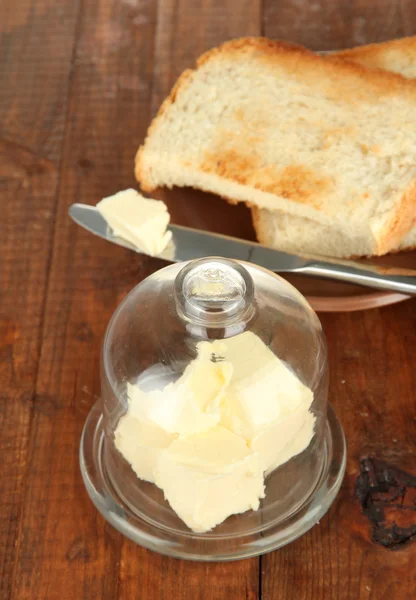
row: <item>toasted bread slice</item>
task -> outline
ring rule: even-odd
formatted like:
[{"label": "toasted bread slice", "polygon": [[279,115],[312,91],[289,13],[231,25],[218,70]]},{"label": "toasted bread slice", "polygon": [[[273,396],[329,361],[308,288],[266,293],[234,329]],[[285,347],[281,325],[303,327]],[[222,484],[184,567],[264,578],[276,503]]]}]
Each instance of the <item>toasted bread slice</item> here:
[{"label": "toasted bread slice", "polygon": [[261,208],[278,210],[338,229],[358,243],[345,249],[344,254],[382,254],[397,246],[411,228],[416,215],[416,84],[396,74],[367,69],[346,60],[318,56],[303,48],[262,38],[245,38],[226,43],[201,57],[195,70],[183,74],[151,125],[144,145],[139,149],[136,160],[136,176],[144,190],[151,191],[160,186],[192,186]]},{"label": "toasted bread slice", "polygon": [[[322,225],[311,219],[291,216],[283,211],[276,212],[263,209],[252,208],[253,223],[258,241],[263,244],[277,249],[296,254],[300,253],[345,258],[353,258],[363,256],[371,256],[375,253],[367,238],[346,234],[344,230],[338,227]],[[403,240],[389,251],[393,252],[416,249],[416,230],[414,226]]]},{"label": "toasted bread slice", "polygon": [[[354,255],[372,254],[371,249],[357,241],[345,235],[343,229],[326,227],[304,218],[295,217],[281,211],[275,212],[253,208],[252,212],[253,220],[258,239],[262,243],[291,252],[301,252],[346,257]],[[382,69],[394,72],[409,78],[416,78],[416,36],[376,44],[372,44],[338,52],[332,55],[356,62],[366,67]],[[389,250],[395,251],[416,249],[416,226],[414,226],[405,237]]]}]

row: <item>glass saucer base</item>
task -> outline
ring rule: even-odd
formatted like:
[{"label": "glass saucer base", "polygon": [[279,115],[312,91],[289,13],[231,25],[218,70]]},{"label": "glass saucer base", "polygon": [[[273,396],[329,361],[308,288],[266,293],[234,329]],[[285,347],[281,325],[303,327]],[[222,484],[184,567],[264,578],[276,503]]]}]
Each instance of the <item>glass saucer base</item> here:
[{"label": "glass saucer base", "polygon": [[314,526],[325,514],[333,502],[341,486],[346,466],[346,445],[342,427],[332,408],[329,404],[325,435],[323,468],[316,486],[311,494],[299,509],[288,518],[257,533],[246,533],[242,531],[230,536],[188,533],[182,535],[163,527],[158,527],[137,516],[119,496],[110,481],[104,462],[104,448],[105,442],[100,399],[92,408],[85,423],[80,444],[80,467],[86,489],[94,505],[106,520],[121,533],[139,545],[168,556],[190,560],[205,561],[229,561],[257,556],[277,549],[295,540]]}]

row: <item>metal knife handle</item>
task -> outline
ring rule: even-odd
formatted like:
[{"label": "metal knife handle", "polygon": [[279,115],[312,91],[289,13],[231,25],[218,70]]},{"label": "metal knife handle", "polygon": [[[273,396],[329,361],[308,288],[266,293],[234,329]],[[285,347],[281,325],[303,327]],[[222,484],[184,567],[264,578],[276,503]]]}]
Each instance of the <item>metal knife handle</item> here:
[{"label": "metal knife handle", "polygon": [[309,261],[299,269],[300,273],[316,276],[326,277],[337,280],[350,283],[367,286],[378,289],[393,291],[408,295],[416,295],[416,280],[415,271],[403,268],[372,265],[360,264],[340,260],[337,262],[325,259]]}]

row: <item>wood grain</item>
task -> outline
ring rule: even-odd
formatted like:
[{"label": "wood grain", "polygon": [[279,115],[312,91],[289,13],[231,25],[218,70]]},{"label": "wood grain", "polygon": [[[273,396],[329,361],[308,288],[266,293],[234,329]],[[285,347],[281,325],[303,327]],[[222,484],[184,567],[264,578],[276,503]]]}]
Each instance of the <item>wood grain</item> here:
[{"label": "wood grain", "polygon": [[[366,0],[340,1],[335,2],[323,0],[283,0],[278,3],[273,0],[264,0],[264,32],[266,36],[286,40],[304,45],[313,50],[329,50],[346,48],[367,43],[385,41],[405,34],[401,12],[411,10],[412,0],[401,2],[394,0]],[[410,35],[414,26],[414,21],[412,25],[407,24],[406,34]]]},{"label": "wood grain", "polygon": [[[41,0],[15,3],[5,0],[0,27],[0,190],[4,212],[1,228],[0,354],[0,447],[2,462],[0,485],[0,596],[1,600],[161,599],[374,600],[411,598],[416,595],[416,543],[392,552],[373,544],[369,525],[353,495],[360,457],[371,453],[415,474],[416,434],[416,301],[362,313],[321,315],[330,350],[331,400],[345,428],[349,453],[346,479],[336,502],[321,523],[294,544],[259,559],[220,564],[193,563],[166,558],[133,545],[105,523],[89,501],[78,468],[78,446],[83,423],[99,392],[99,358],[101,341],[111,313],[130,288],[161,266],[161,262],[132,254],[94,238],[72,225],[67,216],[68,205],[77,200],[93,204],[103,196],[133,185],[133,157],[152,116],[182,70],[193,64],[200,53],[230,37],[261,34],[305,44],[314,49],[340,48],[416,32],[416,4],[410,0],[340,0],[333,2],[318,0],[223,0],[89,0],[63,3]],[[221,231],[221,219],[231,220],[236,234],[252,236],[247,210],[228,206],[212,196],[209,228]],[[176,192],[167,197],[177,222],[197,224],[201,198],[183,201]]]},{"label": "wood grain", "polygon": [[141,25],[131,4],[104,1],[84,3],[80,22],[71,78],[68,118],[61,164],[58,205],[42,336],[41,354],[36,385],[36,403],[30,435],[25,489],[26,493],[18,541],[19,555],[15,566],[13,598],[62,599],[112,599],[117,597],[119,556],[121,537],[105,523],[91,504],[81,480],[78,461],[78,448],[83,423],[99,392],[99,354],[102,337],[112,312],[126,292],[156,265],[148,261],[94,239],[71,224],[67,214],[68,206],[76,200],[93,203],[105,195],[133,184],[132,166],[135,147],[148,119],[155,12],[152,1],[140,9]]},{"label": "wood grain", "polygon": [[34,8],[31,2],[21,1],[17,12],[15,2],[3,2],[0,30],[0,188],[2,215],[0,226],[1,283],[0,288],[0,460],[1,466],[0,491],[0,598],[11,598],[14,569],[19,552],[18,540],[21,529],[22,500],[26,489],[26,474],[30,423],[36,406],[35,387],[40,348],[58,182],[58,173],[67,107],[68,82],[78,13],[78,3],[74,2],[61,7],[48,0],[40,0]]}]

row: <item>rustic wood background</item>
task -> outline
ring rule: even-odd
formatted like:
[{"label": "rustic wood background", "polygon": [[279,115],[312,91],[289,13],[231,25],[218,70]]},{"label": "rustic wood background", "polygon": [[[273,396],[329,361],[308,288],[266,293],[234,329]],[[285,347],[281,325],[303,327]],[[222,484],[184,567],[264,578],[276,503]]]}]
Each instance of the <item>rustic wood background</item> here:
[{"label": "rustic wood background", "polygon": [[412,0],[52,0],[2,0],[0,12],[0,183],[1,195],[0,276],[0,530],[1,600],[42,599],[245,600],[409,599],[416,597],[416,542],[394,552],[373,544],[369,525],[353,495],[360,457],[371,452],[415,473],[416,469],[416,301],[359,313],[322,315],[331,357],[331,400],[345,428],[349,454],[346,478],[338,499],[322,522],[296,543],[261,558],[223,564],[198,564],[166,558],[136,546],[107,525],[93,507],[83,487],[78,464],[78,448],[82,425],[99,392],[99,350],[105,327],[115,307],[130,288],[162,263],[135,255],[94,238],[73,225],[67,217],[68,205],[77,200],[89,203],[134,184],[132,159],[153,114],[181,71],[192,64],[199,53],[231,37],[263,34],[304,44],[315,50],[341,48],[416,33],[416,2]]}]

